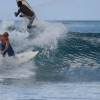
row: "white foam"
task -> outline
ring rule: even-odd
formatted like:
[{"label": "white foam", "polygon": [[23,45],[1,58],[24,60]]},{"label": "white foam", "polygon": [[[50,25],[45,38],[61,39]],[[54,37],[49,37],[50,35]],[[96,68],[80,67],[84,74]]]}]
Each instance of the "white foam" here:
[{"label": "white foam", "polygon": [[7,58],[3,58],[2,61],[2,63],[0,63],[0,79],[9,78],[13,78],[17,79],[31,77],[29,76],[34,76],[35,74],[35,68],[36,68],[34,64],[34,63],[31,62],[31,61],[22,65],[21,64],[19,65],[16,64],[16,66],[14,62],[13,63],[13,58],[12,60]]},{"label": "white foam", "polygon": [[[33,45],[40,47],[45,48],[53,49],[57,47],[58,40],[63,38],[65,34],[66,30],[65,26],[63,24],[59,23],[50,23],[42,21],[36,21],[36,23],[35,23],[37,27],[38,28],[34,29],[32,33],[29,33],[27,31],[23,31],[21,32],[16,30],[9,33],[11,34],[10,37],[12,42],[15,46],[15,48],[14,46],[15,50],[22,50],[22,48],[24,49],[28,47],[31,47],[29,48],[33,47]],[[34,36],[33,37],[33,39],[27,39],[27,38],[30,34],[32,35],[35,35],[35,39]],[[25,28],[26,26],[24,23],[23,27]]]},{"label": "white foam", "polygon": [[35,38],[33,42],[34,44],[41,47],[46,48],[46,47],[53,48],[57,47],[58,40],[61,39],[63,38],[61,37],[65,37],[64,36],[66,29],[64,25],[60,23],[53,23],[43,22],[40,24],[39,25],[40,28],[42,25],[42,29],[44,26],[44,31]]},{"label": "white foam", "polygon": [[[29,49],[33,49],[33,47],[34,45],[39,47],[53,49],[56,47],[57,47],[58,40],[62,38],[63,38],[65,30],[65,28],[63,24],[59,23],[60,24],[56,23],[50,23],[42,21],[36,21],[36,23],[35,23],[37,27],[34,34],[34,30],[32,33],[29,33],[25,30],[24,30],[26,26],[26,24],[24,24],[24,22],[20,25],[21,26],[14,29],[16,30],[9,30],[8,27],[16,27],[16,23],[13,21],[4,21],[5,22],[2,22],[1,26],[2,26],[1,30],[4,32],[4,31],[8,31],[10,36],[9,36],[11,44],[14,49],[16,53],[19,52],[25,51],[25,50]],[[3,61],[4,60],[0,60],[0,72],[4,71],[2,72],[4,73],[0,73],[0,79],[5,78],[21,78],[33,76],[35,75],[35,68],[36,68],[34,62],[29,62],[22,65],[15,65],[13,62],[12,64],[13,60],[11,61],[10,62],[7,58]],[[28,39],[27,37],[31,34],[36,35],[34,39],[34,36],[33,39]],[[33,68],[34,70],[32,70]],[[21,29],[23,30],[20,30]]]},{"label": "white foam", "polygon": [[5,20],[3,22],[2,20],[1,26],[2,30],[13,29],[15,28],[15,22],[10,20],[6,20],[8,21]]}]

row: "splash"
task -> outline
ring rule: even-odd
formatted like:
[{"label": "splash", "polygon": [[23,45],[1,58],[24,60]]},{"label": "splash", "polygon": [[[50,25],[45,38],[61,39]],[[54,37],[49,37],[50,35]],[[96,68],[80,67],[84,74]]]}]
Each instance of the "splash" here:
[{"label": "splash", "polygon": [[42,29],[44,29],[44,31],[36,37],[33,41],[34,45],[40,46],[40,47],[44,48],[48,47],[49,49],[53,49],[57,47],[58,40],[63,38],[65,34],[66,31],[67,33],[67,31],[64,25],[60,23],[55,23],[41,22],[39,25],[40,28],[42,25]]},{"label": "splash", "polygon": [[[2,23],[0,25],[2,26],[1,28],[2,32],[7,31],[8,31],[10,36],[9,35],[10,41],[16,53],[27,51],[27,49],[31,49],[29,50],[35,49],[32,47],[36,46],[42,48],[46,48],[53,49],[57,47],[57,44],[58,40],[64,37],[64,32],[65,34],[66,29],[64,25],[60,23],[51,23],[43,21],[37,21],[35,22],[36,26],[37,27],[30,32],[32,33],[29,33],[26,29],[26,25],[28,25],[24,22],[20,23],[22,22],[10,21],[2,21]],[[13,63],[13,60],[10,60],[7,58],[4,59],[0,58],[0,79],[7,78],[15,78],[15,79],[31,77],[31,76],[35,76],[35,70],[36,66],[33,61],[33,60],[26,63],[22,65],[17,65]],[[29,36],[33,37],[32,39],[28,38]]]},{"label": "splash", "polygon": [[7,30],[14,30],[15,28],[15,22],[10,20],[7,21],[5,20],[1,22],[1,30],[4,30],[2,31]]}]

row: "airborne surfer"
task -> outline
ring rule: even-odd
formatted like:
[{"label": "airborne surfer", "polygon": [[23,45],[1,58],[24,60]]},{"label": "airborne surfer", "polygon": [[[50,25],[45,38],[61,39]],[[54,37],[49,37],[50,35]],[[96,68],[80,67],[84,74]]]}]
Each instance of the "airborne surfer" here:
[{"label": "airborne surfer", "polygon": [[5,53],[8,53],[8,56],[15,56],[14,50],[13,49],[11,45],[8,37],[9,37],[9,36],[8,32],[4,32],[3,35],[0,35],[0,43],[1,41],[0,46],[1,53],[3,57],[7,54]]},{"label": "airborne surfer", "polygon": [[27,27],[29,30],[32,26],[32,24],[35,18],[36,17],[34,12],[24,4],[23,5],[22,1],[18,1],[17,4],[19,8],[17,12],[15,12],[15,14],[16,18],[19,14],[20,17],[27,17],[25,18],[29,19],[29,23],[28,23]]}]

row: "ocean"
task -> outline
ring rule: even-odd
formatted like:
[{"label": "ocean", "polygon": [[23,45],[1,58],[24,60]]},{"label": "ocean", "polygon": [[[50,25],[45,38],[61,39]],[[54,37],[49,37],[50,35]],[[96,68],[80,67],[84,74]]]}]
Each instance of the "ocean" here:
[{"label": "ocean", "polygon": [[4,58],[0,57],[0,100],[99,100],[100,98],[100,21],[38,21],[34,23],[36,23],[36,27],[30,30],[26,30],[26,22],[21,20],[17,21],[10,21],[6,20],[8,21],[0,21],[0,32],[1,34],[6,31],[9,32],[9,36],[11,44],[14,49],[16,54],[22,52],[29,50],[34,50],[32,51],[38,50],[39,54],[33,59],[23,64],[17,65],[13,63],[13,60],[8,59],[8,57]]}]

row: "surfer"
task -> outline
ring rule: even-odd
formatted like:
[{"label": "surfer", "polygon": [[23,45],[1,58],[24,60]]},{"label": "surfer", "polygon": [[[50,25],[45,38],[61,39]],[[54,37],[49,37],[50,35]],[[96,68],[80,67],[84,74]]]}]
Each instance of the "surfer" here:
[{"label": "surfer", "polygon": [[[24,4],[22,4],[22,1],[18,1],[17,4],[19,8],[17,12],[15,12],[15,16],[17,17],[19,15],[20,17],[25,17],[29,19],[29,22],[27,26],[28,29],[30,29],[32,27],[32,24],[35,18],[35,13]],[[20,15],[19,14],[20,14]]]},{"label": "surfer", "polygon": [[1,53],[3,57],[7,54],[5,53],[8,53],[8,56],[15,56],[14,50],[13,49],[11,45],[8,37],[9,37],[9,36],[8,32],[4,32],[3,35],[0,35],[0,43],[1,41],[0,46]]}]

